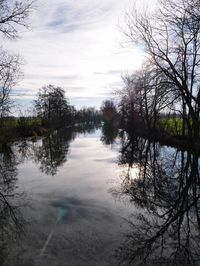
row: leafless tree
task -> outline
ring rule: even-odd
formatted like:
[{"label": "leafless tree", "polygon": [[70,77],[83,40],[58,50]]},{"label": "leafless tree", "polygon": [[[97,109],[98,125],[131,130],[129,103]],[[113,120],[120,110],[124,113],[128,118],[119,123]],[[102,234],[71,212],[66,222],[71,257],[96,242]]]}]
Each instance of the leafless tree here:
[{"label": "leafless tree", "polygon": [[192,121],[191,136],[195,137],[199,137],[199,131],[200,119],[199,115],[200,109],[200,90],[199,81],[200,59],[200,4],[199,0],[161,0],[160,3],[159,9],[150,14],[146,12],[141,12],[134,10],[126,15],[125,22],[126,20],[127,29],[125,33],[134,44],[138,44],[143,48],[147,55],[148,59],[152,66],[156,67],[168,78],[174,89],[178,91],[180,95],[180,104],[183,109],[184,119],[188,121]]},{"label": "leafless tree", "polygon": [[18,55],[13,55],[1,49],[0,50],[0,55],[1,53],[0,60],[0,116],[1,118],[6,116],[9,112],[10,108],[12,105],[12,101],[10,98],[10,92],[12,88],[17,82],[21,76],[20,65],[21,60],[20,59]]},{"label": "leafless tree", "polygon": [[[157,68],[150,65],[144,65],[140,70],[131,75],[124,75],[123,79],[125,86],[121,92],[122,99],[120,105],[127,112],[123,116],[136,125],[137,123],[142,121],[143,125],[149,130],[155,130],[161,112],[165,110],[171,106],[178,99],[180,94],[177,94],[172,83],[169,87],[170,80]],[[140,122],[140,127],[142,126]]]},{"label": "leafless tree", "polygon": [[[19,35],[19,27],[28,27],[27,20],[28,16],[33,6],[33,2],[28,0],[18,1],[0,0],[0,33],[1,37],[6,37],[10,39],[16,39]],[[12,87],[16,85],[21,75],[20,69],[21,61],[19,55],[12,54],[0,47],[0,118],[4,117],[5,115],[9,113],[12,102],[10,98],[10,94]]]},{"label": "leafless tree", "polygon": [[27,20],[28,17],[33,5],[33,2],[29,0],[19,1],[18,0],[14,1],[4,0],[0,0],[0,32],[5,36],[12,39],[16,38],[20,35],[18,33],[19,26],[24,27],[28,27]]}]

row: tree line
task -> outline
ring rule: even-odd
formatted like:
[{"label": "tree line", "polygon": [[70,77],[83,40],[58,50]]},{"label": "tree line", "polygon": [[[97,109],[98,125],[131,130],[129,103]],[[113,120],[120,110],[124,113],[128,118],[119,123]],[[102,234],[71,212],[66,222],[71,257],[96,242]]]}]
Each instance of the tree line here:
[{"label": "tree line", "polygon": [[124,87],[119,93],[120,97],[119,110],[124,126],[132,127],[137,126],[151,132],[159,129],[164,130],[164,123],[170,118],[173,122],[175,127],[181,120],[181,126],[178,134],[192,138],[198,138],[200,134],[200,85],[199,81],[200,73],[200,2],[197,0],[167,0],[163,1],[159,1],[159,8],[152,12],[142,12],[135,9],[125,15],[125,28],[124,32],[131,44],[137,45],[145,52],[146,58],[141,69],[132,74],[128,74],[123,77]]},{"label": "tree line", "polygon": [[[113,106],[113,102],[109,100],[102,103],[101,111],[98,111],[93,108],[83,108],[80,110],[76,110],[65,97],[65,92],[63,88],[49,84],[40,89],[38,93],[37,98],[34,102],[37,117],[41,119],[43,125],[52,126],[50,125],[58,126],[64,124],[68,124],[74,121],[81,122],[101,120],[102,116],[105,123],[111,122],[117,124],[120,120],[120,127],[127,129],[139,129],[152,134],[156,132],[159,134],[166,131],[166,128],[170,122],[176,130],[176,135],[198,139],[200,134],[200,85],[199,81],[200,65],[200,4],[198,0],[165,0],[167,1],[160,0],[157,10],[150,12],[139,11],[135,9],[125,15],[125,26],[124,33],[132,45],[138,45],[145,53],[146,59],[141,68],[133,73],[129,74],[123,76],[124,87],[118,92],[119,98],[117,106]],[[0,47],[0,117],[1,119],[9,115],[13,103],[10,96],[11,89],[18,82],[22,75],[20,67],[21,61],[19,56],[11,53]],[[2,0],[0,3],[0,33],[2,36],[13,40],[19,37],[18,28],[28,26],[27,19],[33,7],[33,2],[29,1],[14,1]]]},{"label": "tree line", "polygon": [[[75,107],[70,104],[68,99],[65,96],[65,92],[63,88],[50,84],[42,87],[39,91],[33,104],[36,115],[44,126],[52,126],[57,127],[66,124],[72,123],[75,121],[80,123],[84,123],[90,121],[92,122],[99,121],[99,113],[95,108],[91,107],[87,108],[85,107],[77,111]],[[1,47],[0,48],[0,122],[1,128],[5,126],[5,121],[11,116],[12,112],[11,113],[12,108],[15,104],[11,96],[12,89],[19,81],[23,75],[21,68],[22,60],[19,55],[10,52]],[[19,38],[19,30],[22,28],[28,28],[28,18],[34,6],[34,2],[30,0],[24,1],[17,0],[13,1],[5,0],[0,0],[0,33],[2,38],[6,38],[13,41]],[[19,126],[23,129],[30,121],[24,116],[20,110],[21,116],[18,120]]]},{"label": "tree line", "polygon": [[49,84],[49,85],[42,87],[37,94],[37,98],[34,102],[34,106],[36,111],[36,115],[41,119],[43,125],[48,126],[59,127],[71,124],[77,123],[100,122],[100,112],[93,107],[84,107],[77,111],[74,106],[70,104],[68,99],[65,96],[65,92],[63,88]]}]

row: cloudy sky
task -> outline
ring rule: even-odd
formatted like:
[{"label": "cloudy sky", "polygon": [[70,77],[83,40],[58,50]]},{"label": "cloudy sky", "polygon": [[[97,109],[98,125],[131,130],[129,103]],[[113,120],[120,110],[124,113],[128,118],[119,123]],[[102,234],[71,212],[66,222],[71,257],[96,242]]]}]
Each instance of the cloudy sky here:
[{"label": "cloudy sky", "polygon": [[[141,64],[143,56],[140,50],[133,47],[124,46],[123,35],[118,28],[123,22],[124,13],[133,6],[133,1],[129,0],[38,0],[35,4],[35,8],[29,20],[31,30],[21,29],[21,38],[16,41],[5,41],[6,48],[20,54],[24,59],[25,63],[23,67],[24,74],[24,78],[12,92],[13,98],[23,105],[31,102],[34,98],[39,88],[49,83],[63,87],[70,102],[78,107],[85,106],[99,106],[104,98],[112,97],[112,92],[122,86],[121,74],[127,71],[130,72],[138,68]],[[148,0],[143,0],[146,5]]]}]

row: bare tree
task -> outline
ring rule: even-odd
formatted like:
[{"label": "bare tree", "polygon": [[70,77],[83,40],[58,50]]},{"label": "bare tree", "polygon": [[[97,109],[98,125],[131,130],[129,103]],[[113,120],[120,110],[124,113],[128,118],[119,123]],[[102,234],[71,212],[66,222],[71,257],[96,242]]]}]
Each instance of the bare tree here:
[{"label": "bare tree", "polygon": [[138,125],[141,128],[142,125],[147,129],[151,131],[156,129],[161,112],[167,109],[179,98],[179,94],[175,95],[174,88],[171,83],[169,87],[169,79],[165,77],[161,71],[157,68],[146,64],[138,71],[131,75],[126,75],[122,77],[125,85],[120,93],[121,97],[120,107],[123,118],[136,126]]},{"label": "bare tree", "polygon": [[13,102],[10,98],[10,92],[12,88],[18,81],[21,76],[20,65],[21,60],[20,59],[18,55],[13,55],[1,49],[0,50],[0,55],[1,53],[0,60],[0,118],[4,117],[8,114]]},{"label": "bare tree", "polygon": [[126,15],[126,20],[127,30],[125,33],[133,43],[142,45],[152,66],[156,66],[169,80],[175,90],[177,90],[180,95],[180,104],[184,108],[183,113],[187,122],[192,121],[191,137],[199,137],[199,131],[200,119],[199,115],[200,109],[200,90],[199,81],[200,59],[200,4],[199,0],[161,0],[159,10],[150,14],[138,12],[137,9]]},{"label": "bare tree", "polygon": [[[27,27],[27,19],[32,7],[33,2],[29,0],[19,1],[0,0],[0,33],[2,37],[6,37],[10,39],[15,39],[19,36],[18,31],[20,27]],[[20,67],[21,63],[20,56],[12,54],[0,47],[0,118],[4,117],[5,115],[9,113],[12,102],[10,98],[10,94],[12,87],[16,85],[21,75]]]},{"label": "bare tree", "polygon": [[33,2],[29,0],[19,1],[18,0],[14,1],[4,0],[0,0],[0,32],[5,36],[12,39],[18,37],[18,30],[19,26],[26,27],[28,26],[27,21],[27,19],[32,8],[33,4]]}]

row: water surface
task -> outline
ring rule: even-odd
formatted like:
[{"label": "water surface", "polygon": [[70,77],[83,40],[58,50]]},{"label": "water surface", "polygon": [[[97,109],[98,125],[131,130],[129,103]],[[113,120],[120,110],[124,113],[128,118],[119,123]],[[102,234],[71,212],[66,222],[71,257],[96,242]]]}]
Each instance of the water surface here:
[{"label": "water surface", "polygon": [[0,154],[1,193],[0,246],[0,265],[81,265],[198,265],[199,257],[199,228],[200,224],[199,211],[199,159],[198,155],[153,143],[136,136],[122,132],[118,132],[115,128],[103,126],[103,128],[91,126],[78,126],[73,129],[56,130],[49,135],[39,139],[35,142],[28,140],[16,142],[10,147],[5,147]]}]

